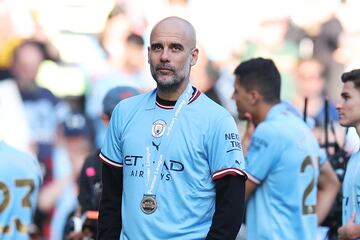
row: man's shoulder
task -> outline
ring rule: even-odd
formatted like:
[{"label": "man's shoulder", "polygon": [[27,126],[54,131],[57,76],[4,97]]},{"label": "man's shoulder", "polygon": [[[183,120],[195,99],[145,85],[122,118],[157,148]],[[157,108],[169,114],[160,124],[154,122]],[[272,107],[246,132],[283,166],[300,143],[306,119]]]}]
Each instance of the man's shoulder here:
[{"label": "man's shoulder", "polygon": [[258,135],[259,134],[274,135],[281,134],[282,130],[282,127],[284,127],[283,122],[276,119],[271,119],[273,120],[266,120],[260,123],[256,128],[254,134]]},{"label": "man's shoulder", "polygon": [[143,93],[136,95],[132,96],[122,100],[118,105],[119,105],[123,108],[131,108],[140,104],[144,103],[144,101],[150,97],[153,93],[152,91],[150,92]]},{"label": "man's shoulder", "polygon": [[1,164],[6,164],[12,171],[16,171],[30,174],[31,175],[42,178],[41,177],[41,170],[38,162],[36,158],[29,153],[22,151],[18,150],[11,146],[6,144],[2,144],[0,151],[0,154]]},{"label": "man's shoulder", "polygon": [[230,112],[224,107],[211,99],[203,93],[201,93],[196,101],[194,102],[198,108],[199,109],[205,113],[210,114],[208,115],[213,115],[214,117],[218,117],[231,116]]},{"label": "man's shoulder", "polygon": [[33,159],[33,158],[29,153],[22,151],[19,150],[3,142],[1,142],[0,150],[0,154],[4,156],[11,156],[15,158],[17,158],[21,160]]}]

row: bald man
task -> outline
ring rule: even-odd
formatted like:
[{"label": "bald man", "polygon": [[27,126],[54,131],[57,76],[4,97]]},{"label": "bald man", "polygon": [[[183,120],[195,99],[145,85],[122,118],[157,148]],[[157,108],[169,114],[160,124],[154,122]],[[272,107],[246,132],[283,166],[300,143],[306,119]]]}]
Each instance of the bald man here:
[{"label": "bald man", "polygon": [[[190,69],[196,64],[199,52],[196,46],[196,34],[192,25],[186,20],[176,17],[162,19],[152,30],[148,50],[148,61],[152,75],[157,84],[157,88],[150,92],[123,100],[115,107],[100,155],[103,162],[103,191],[100,205],[99,234],[98,239],[235,239],[242,222],[244,202],[244,190],[246,175],[243,171],[244,159],[239,136],[235,122],[230,113],[207,97],[190,84]],[[122,169],[122,177],[112,175],[112,168]]]}]

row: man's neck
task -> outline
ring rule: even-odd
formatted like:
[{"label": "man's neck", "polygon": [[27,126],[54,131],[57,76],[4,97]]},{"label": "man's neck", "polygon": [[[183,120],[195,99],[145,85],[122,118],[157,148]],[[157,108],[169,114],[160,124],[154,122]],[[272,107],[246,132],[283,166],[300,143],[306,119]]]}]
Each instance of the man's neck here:
[{"label": "man's neck", "polygon": [[254,114],[253,117],[253,121],[256,127],[258,125],[265,120],[270,110],[276,103],[272,104],[262,103],[258,108],[257,114]]},{"label": "man's neck", "polygon": [[185,80],[175,89],[170,89],[166,90],[159,88],[158,87],[157,93],[158,97],[164,100],[171,101],[177,101],[179,97],[180,97],[182,93],[185,89],[187,85],[188,81],[185,81]]},{"label": "man's neck", "polygon": [[162,99],[168,101],[177,101],[180,96],[182,92],[175,91],[173,92],[167,91],[163,91],[159,89],[158,90],[157,95]]},{"label": "man's neck", "polygon": [[356,131],[359,137],[360,137],[360,122],[359,124],[355,126]]}]

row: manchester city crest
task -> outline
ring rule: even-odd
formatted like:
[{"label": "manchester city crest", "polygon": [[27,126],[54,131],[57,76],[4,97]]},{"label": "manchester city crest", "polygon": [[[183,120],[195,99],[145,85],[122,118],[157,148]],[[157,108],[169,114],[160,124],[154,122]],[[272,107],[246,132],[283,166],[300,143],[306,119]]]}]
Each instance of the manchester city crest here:
[{"label": "manchester city crest", "polygon": [[166,122],[163,120],[159,120],[161,119],[157,120],[152,124],[152,136],[157,138],[162,136],[164,134],[166,127]]}]

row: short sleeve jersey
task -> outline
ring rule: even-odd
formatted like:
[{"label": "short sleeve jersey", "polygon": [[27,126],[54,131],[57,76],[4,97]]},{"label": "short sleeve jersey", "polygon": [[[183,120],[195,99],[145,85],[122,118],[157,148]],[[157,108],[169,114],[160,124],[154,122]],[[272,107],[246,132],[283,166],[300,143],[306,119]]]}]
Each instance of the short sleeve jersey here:
[{"label": "short sleeve jersey", "polygon": [[278,240],[282,239],[315,239],[317,223],[315,211],[317,188],[317,181],[319,174],[319,166],[320,152],[319,145],[308,127],[303,121],[288,110],[286,105],[280,103],[271,108],[265,120],[257,126],[251,140],[248,153],[246,157],[246,171],[250,180],[258,185],[248,200],[247,211],[247,239],[251,240],[262,239]]},{"label": "short sleeve jersey", "polygon": [[[223,108],[195,89],[192,97],[178,115],[167,149],[162,149],[162,138],[174,115],[174,110],[156,103],[156,90],[149,93],[132,97],[124,100],[118,104],[113,112],[105,141],[101,151],[100,156],[104,162],[114,166],[123,166],[123,171],[122,228],[120,239],[204,239],[209,231],[215,209],[215,180],[227,174],[238,175],[243,175],[244,162],[241,144],[236,124],[232,116]],[[147,169],[146,165],[147,159],[151,159],[151,172],[159,161],[153,157],[161,150],[165,155],[165,162],[160,169],[159,180],[155,193],[157,202],[157,210],[151,214],[145,214],[140,208],[140,203],[147,190]]]},{"label": "short sleeve jersey", "polygon": [[42,178],[40,168],[36,160],[31,156],[25,153],[19,151],[11,147],[2,141],[0,141],[0,222],[0,233],[1,239],[19,239],[17,240],[30,239],[27,233],[29,225],[32,223],[32,218],[35,207],[36,207],[37,197]]},{"label": "short sleeve jersey", "polygon": [[343,188],[342,211],[342,223],[347,224],[353,212],[356,214],[356,219],[355,217],[356,224],[360,224],[360,151],[358,151],[352,155],[347,165],[342,187]]}]

